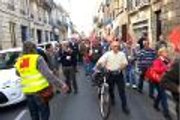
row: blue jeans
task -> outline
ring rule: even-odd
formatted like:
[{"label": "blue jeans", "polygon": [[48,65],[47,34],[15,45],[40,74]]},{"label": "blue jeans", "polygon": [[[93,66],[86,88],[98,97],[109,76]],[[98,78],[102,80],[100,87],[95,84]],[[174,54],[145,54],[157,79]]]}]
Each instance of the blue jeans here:
[{"label": "blue jeans", "polygon": [[[144,84],[145,79],[144,81],[146,69],[144,69],[143,71],[142,69],[139,79],[138,88],[140,92],[142,92]],[[154,83],[153,83],[149,81],[148,84],[149,82],[149,96],[153,96],[154,94]]]},{"label": "blue jeans", "polygon": [[84,65],[85,73],[87,74],[91,74],[92,73],[93,65],[92,63],[85,63]]},{"label": "blue jeans", "polygon": [[25,96],[27,97],[27,103],[30,113],[32,120],[49,120],[50,115],[50,111],[49,104],[44,102],[39,96],[35,95],[29,95]]},{"label": "blue jeans", "polygon": [[126,80],[127,83],[132,83],[130,84],[136,85],[136,80],[135,73],[135,69],[133,65],[128,65],[126,69],[126,78],[127,82]]},{"label": "blue jeans", "polygon": [[159,84],[155,84],[155,88],[156,88],[158,93],[157,97],[156,97],[154,102],[156,103],[154,103],[156,107],[158,107],[160,102],[161,104],[163,109],[163,113],[167,115],[168,113],[169,115],[169,111],[168,107],[169,109],[167,101],[167,95],[164,89],[165,88],[162,88]]}]

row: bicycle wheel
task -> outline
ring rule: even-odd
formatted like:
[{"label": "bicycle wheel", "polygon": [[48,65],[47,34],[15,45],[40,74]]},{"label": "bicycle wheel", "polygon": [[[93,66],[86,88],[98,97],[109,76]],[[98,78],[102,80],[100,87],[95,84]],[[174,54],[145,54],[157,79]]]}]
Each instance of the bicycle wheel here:
[{"label": "bicycle wheel", "polygon": [[101,94],[100,99],[100,112],[103,119],[104,120],[106,120],[108,117],[110,113],[110,98],[109,93],[105,93],[107,94]]}]

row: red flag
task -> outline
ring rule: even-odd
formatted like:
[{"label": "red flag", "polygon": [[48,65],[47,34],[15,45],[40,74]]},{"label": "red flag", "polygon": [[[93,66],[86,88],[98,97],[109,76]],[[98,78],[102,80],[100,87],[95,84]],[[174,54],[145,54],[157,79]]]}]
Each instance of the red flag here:
[{"label": "red flag", "polygon": [[178,26],[174,28],[171,32],[168,37],[170,41],[174,46],[176,51],[179,51],[180,53],[180,26]]}]

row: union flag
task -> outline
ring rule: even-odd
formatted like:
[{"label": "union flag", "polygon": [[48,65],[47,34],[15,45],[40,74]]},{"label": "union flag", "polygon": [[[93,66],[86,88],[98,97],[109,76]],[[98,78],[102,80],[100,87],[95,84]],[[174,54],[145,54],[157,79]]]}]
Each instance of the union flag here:
[{"label": "union flag", "polygon": [[22,68],[28,68],[29,66],[29,58],[24,58],[20,64],[20,68],[24,69]]}]

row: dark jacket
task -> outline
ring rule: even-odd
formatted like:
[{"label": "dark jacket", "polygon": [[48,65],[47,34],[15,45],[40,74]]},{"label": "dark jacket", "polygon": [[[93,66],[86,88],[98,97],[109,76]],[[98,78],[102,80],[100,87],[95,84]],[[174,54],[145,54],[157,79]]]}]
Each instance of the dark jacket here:
[{"label": "dark jacket", "polygon": [[158,41],[156,45],[156,50],[158,50],[163,47],[166,47],[167,49],[168,46],[166,41]]},{"label": "dark jacket", "polygon": [[140,44],[140,49],[143,49],[144,48],[144,44],[143,43],[146,39],[143,37],[141,37],[138,41],[139,46]]},{"label": "dark jacket", "polygon": [[180,93],[178,91],[179,84],[180,78],[179,79],[180,75],[179,77],[180,73],[179,71],[180,63],[180,58],[177,58],[169,71],[166,72],[161,81],[161,85],[165,88],[171,91],[173,96],[176,101],[179,101],[179,97]]},{"label": "dark jacket", "polygon": [[96,63],[101,56],[102,54],[101,46],[100,45],[92,47],[91,51],[92,49],[92,62],[95,63]]},{"label": "dark jacket", "polygon": [[77,62],[75,57],[73,53],[74,52],[68,51],[70,52],[64,51],[63,51],[61,55],[61,60],[60,61],[63,67],[64,66],[65,67],[74,66],[76,63]]}]

